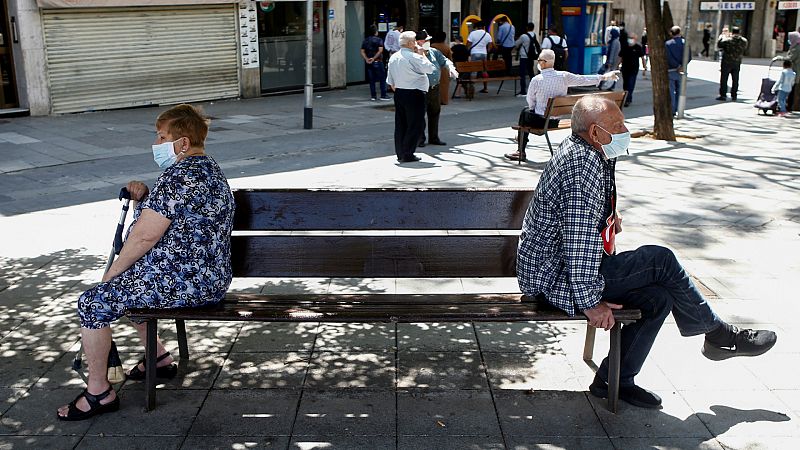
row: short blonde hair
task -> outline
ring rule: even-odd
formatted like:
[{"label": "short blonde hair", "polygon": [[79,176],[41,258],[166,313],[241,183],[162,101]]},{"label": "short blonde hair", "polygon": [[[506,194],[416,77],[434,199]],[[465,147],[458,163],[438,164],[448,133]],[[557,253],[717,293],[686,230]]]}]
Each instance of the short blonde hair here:
[{"label": "short blonde hair", "polygon": [[179,104],[161,113],[157,118],[155,124],[158,129],[164,127],[173,138],[188,137],[191,147],[204,147],[204,142],[207,137],[210,121],[204,114],[201,108],[186,104]]}]

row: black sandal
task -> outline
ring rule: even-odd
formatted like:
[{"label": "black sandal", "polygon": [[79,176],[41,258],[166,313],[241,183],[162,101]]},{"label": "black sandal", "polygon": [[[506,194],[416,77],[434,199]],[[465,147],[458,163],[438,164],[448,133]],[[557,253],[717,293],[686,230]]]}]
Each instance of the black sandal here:
[{"label": "black sandal", "polygon": [[[106,404],[99,403],[109,396],[113,389],[109,384],[108,389],[102,393],[95,395],[89,393],[87,388],[73,400],[68,406],[67,416],[62,416],[57,413],[58,419],[64,421],[81,421],[106,412],[114,412],[118,410],[120,405],[119,396],[112,401]],[[79,410],[76,405],[82,396],[86,399],[90,409],[86,411]]]},{"label": "black sandal", "polygon": [[[177,375],[177,366],[174,362],[168,365],[156,368],[156,378],[171,379]],[[126,379],[139,381],[146,379],[146,371],[139,369],[139,364],[145,365],[145,358],[142,358],[137,365],[132,368],[128,374]],[[170,356],[170,352],[166,352],[157,358],[156,363],[160,362]]]}]

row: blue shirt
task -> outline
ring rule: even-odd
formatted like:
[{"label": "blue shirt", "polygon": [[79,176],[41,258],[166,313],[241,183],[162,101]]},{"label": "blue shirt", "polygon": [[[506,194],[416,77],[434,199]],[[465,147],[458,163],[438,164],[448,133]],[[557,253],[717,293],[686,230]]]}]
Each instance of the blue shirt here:
[{"label": "blue shirt", "polygon": [[427,52],[427,58],[434,66],[434,71],[427,75],[431,87],[438,85],[440,82],[442,68],[448,66],[448,63],[452,64],[440,51],[434,48],[430,48]]},{"label": "blue shirt", "polygon": [[502,47],[514,47],[515,41],[514,37],[515,33],[515,28],[510,23],[504,23],[499,26],[497,34],[497,44]]},{"label": "blue shirt", "polygon": [[680,36],[678,36],[666,41],[667,60],[668,64],[668,70],[674,71],[682,65],[684,48],[684,39]]},{"label": "blue shirt", "polygon": [[603,246],[599,228],[610,201],[615,160],[607,160],[593,147],[578,135],[572,135],[563,141],[544,170],[525,216],[517,256],[517,276],[521,293],[532,296],[543,293],[548,302],[571,315],[598,306],[604,287],[604,280],[599,270],[603,254]]}]

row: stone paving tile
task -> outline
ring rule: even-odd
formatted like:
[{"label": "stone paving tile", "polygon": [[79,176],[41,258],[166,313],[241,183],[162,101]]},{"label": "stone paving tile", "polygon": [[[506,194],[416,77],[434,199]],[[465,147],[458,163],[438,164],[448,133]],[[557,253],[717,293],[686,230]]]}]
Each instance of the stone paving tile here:
[{"label": "stone paving tile", "polygon": [[314,349],[322,351],[382,351],[395,349],[396,343],[396,329],[394,324],[362,323],[321,323],[316,343]]},{"label": "stone paving tile", "polygon": [[383,351],[359,352],[349,352],[336,351],[332,352],[315,352],[312,356],[311,362],[305,385],[312,388],[393,388],[395,384],[396,369],[395,364],[395,353]]},{"label": "stone paving tile", "polygon": [[507,449],[520,450],[549,449],[589,450],[612,450],[616,448],[608,437],[548,437],[526,436],[506,436]]},{"label": "stone paving tile", "polygon": [[602,425],[610,437],[650,438],[663,436],[701,438],[705,440],[713,437],[704,423],[695,415],[693,410],[679,394],[666,391],[655,391],[662,399],[662,409],[648,409],[636,407],[620,400],[617,415],[607,410],[607,401],[590,395],[587,396],[592,404]]},{"label": "stone paving tile", "polygon": [[[398,440],[397,449],[402,450],[434,449],[439,450],[506,450],[502,436],[398,436]],[[517,450],[522,450],[524,447],[516,447]],[[514,449],[515,447],[508,447]]]},{"label": "stone paving tile", "polygon": [[711,391],[684,391],[680,393],[686,400],[699,418],[714,435],[720,437],[730,437],[734,436],[749,437],[761,436],[770,437],[787,437],[800,435],[800,420],[774,393],[767,391],[734,391],[715,390]]},{"label": "stone paving tile", "polygon": [[[201,390],[210,390],[218,376],[225,361],[225,355],[218,353],[193,353],[187,361],[177,360],[178,368],[177,374],[172,380],[158,379],[159,389],[168,390],[182,389]],[[141,354],[125,354],[121,353],[120,356],[123,360],[123,367],[127,371],[139,361]],[[125,390],[144,390],[144,381],[127,380],[123,388]]]},{"label": "stone paving tile", "polygon": [[25,394],[26,389],[20,388],[10,388],[2,387],[0,390],[0,417],[13,406],[15,402]]},{"label": "stone paving tile", "polygon": [[494,398],[503,433],[507,436],[558,436],[581,437],[606,437],[606,433],[597,418],[591,404],[587,399],[587,394],[582,392],[554,391],[533,392],[527,391],[508,391],[494,391]]},{"label": "stone paving tile", "polygon": [[772,393],[781,400],[785,406],[787,406],[795,415],[800,416],[800,390],[776,390]]},{"label": "stone paving tile", "polygon": [[318,323],[245,323],[242,328],[232,348],[231,352],[267,352],[290,351],[298,352],[309,351],[313,348],[319,328]]},{"label": "stone paving tile", "polygon": [[[190,356],[196,352],[207,353],[225,353],[230,351],[235,339],[243,325],[237,322],[217,321],[185,321],[186,335]],[[144,344],[139,338],[134,328],[123,320],[113,327],[114,340],[120,352],[141,352],[142,356],[144,352]],[[170,351],[174,358],[178,357],[177,331],[174,321],[161,319],[158,323],[158,334],[166,348]]]},{"label": "stone paving tile", "polygon": [[267,389],[269,390],[239,390],[211,391],[189,432],[190,436],[289,436],[297,409],[301,393],[299,391],[287,390]]},{"label": "stone paving tile", "polygon": [[538,352],[557,353],[561,352],[560,346],[556,344],[557,340],[553,333],[552,324],[537,322],[513,322],[511,323],[479,323],[475,325],[481,350],[485,352],[502,352],[506,353],[519,352]]},{"label": "stone paving tile", "polygon": [[119,392],[121,405],[118,412],[104,414],[97,417],[91,421],[92,425],[86,435],[99,436],[181,436],[186,435],[193,423],[207,395],[207,391],[177,390],[158,390],[155,410],[144,412],[145,398],[141,391],[131,390],[123,390]]},{"label": "stone paving tile", "polygon": [[394,413],[395,393],[390,390],[355,389],[334,389],[322,391],[306,389],[303,393],[292,435],[296,439],[300,436],[388,436],[393,438],[395,434],[396,419]]},{"label": "stone paving tile", "polygon": [[777,437],[763,436],[755,437],[733,436],[723,436],[716,439],[725,450],[785,450],[798,448],[798,437]]},{"label": "stone paving tile", "polygon": [[468,389],[488,390],[488,383],[484,368],[481,362],[481,355],[477,352],[398,352],[398,388]]},{"label": "stone paving tile", "polygon": [[290,444],[287,448],[300,450],[315,449],[370,450],[394,450],[396,447],[396,438],[391,434],[390,436],[294,436]]},{"label": "stone paving tile", "polygon": [[22,323],[0,341],[0,351],[11,350],[48,351],[67,351],[79,340],[80,332],[80,327],[74,312],[65,314],[49,315],[43,317],[31,318]]},{"label": "stone paving tile", "polygon": [[501,432],[495,413],[491,395],[488,391],[459,390],[436,391],[415,389],[397,392],[398,435],[435,436],[465,435],[480,436],[499,436]]},{"label": "stone paving tile", "polygon": [[531,390],[566,390],[581,391],[586,388],[579,384],[577,377],[565,355],[558,354],[490,353],[484,351],[483,356],[487,369],[492,389]]},{"label": "stone paving tile", "polygon": [[8,450],[29,449],[33,450],[50,449],[61,449],[74,448],[77,443],[81,440],[81,436],[4,436],[0,437],[0,450]]},{"label": "stone paving tile", "polygon": [[614,444],[614,448],[629,450],[649,450],[655,448],[662,449],[701,450],[727,450],[715,439],[693,438],[650,437],[646,438],[614,438],[610,440]]},{"label": "stone paving tile", "polygon": [[59,407],[68,404],[81,392],[74,389],[59,389],[53,390],[31,389],[22,396],[0,419],[0,435],[6,435],[10,434],[22,436],[83,436],[96,419],[77,422],[66,422],[57,420],[56,412]]},{"label": "stone paving tile", "polygon": [[397,325],[397,339],[399,351],[477,351],[478,347],[473,326],[469,323],[402,323]]},{"label": "stone paving tile", "polygon": [[4,387],[27,388],[31,386],[56,363],[62,352],[52,351],[0,350],[0,386]]},{"label": "stone paving tile", "polygon": [[214,389],[255,389],[278,388],[298,388],[302,387],[309,365],[309,355],[306,351],[302,353],[294,352],[277,352],[275,353],[233,353],[229,354],[224,366],[214,385]]},{"label": "stone paving tile", "polygon": [[203,436],[188,436],[183,444],[182,448],[188,450],[216,450],[224,448],[235,449],[286,449],[289,445],[289,436],[227,436],[223,437]]},{"label": "stone paving tile", "polygon": [[133,437],[125,436],[85,436],[74,450],[104,450],[112,448],[139,450],[175,450],[180,449],[184,440],[184,436],[137,436]]}]

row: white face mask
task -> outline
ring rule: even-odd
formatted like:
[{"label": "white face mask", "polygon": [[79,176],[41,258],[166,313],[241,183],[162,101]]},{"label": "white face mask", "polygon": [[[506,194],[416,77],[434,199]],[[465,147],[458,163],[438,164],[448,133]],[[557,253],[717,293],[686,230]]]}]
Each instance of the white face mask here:
[{"label": "white face mask", "polygon": [[632,46],[633,45],[635,44],[635,40],[633,39],[628,39],[628,44]]},{"label": "white face mask", "polygon": [[608,159],[614,159],[621,155],[628,154],[628,149],[631,139],[630,132],[627,131],[622,133],[613,134],[596,124],[596,126],[607,133],[611,136],[611,141],[607,144],[600,144],[603,151]]},{"label": "white face mask", "polygon": [[175,163],[177,159],[177,156],[174,151],[174,142],[165,142],[161,144],[153,144],[152,147],[153,155],[155,163],[163,170],[169,167]]},{"label": "white face mask", "polygon": [[426,41],[422,46],[423,49],[427,51],[431,49],[430,41]]}]

